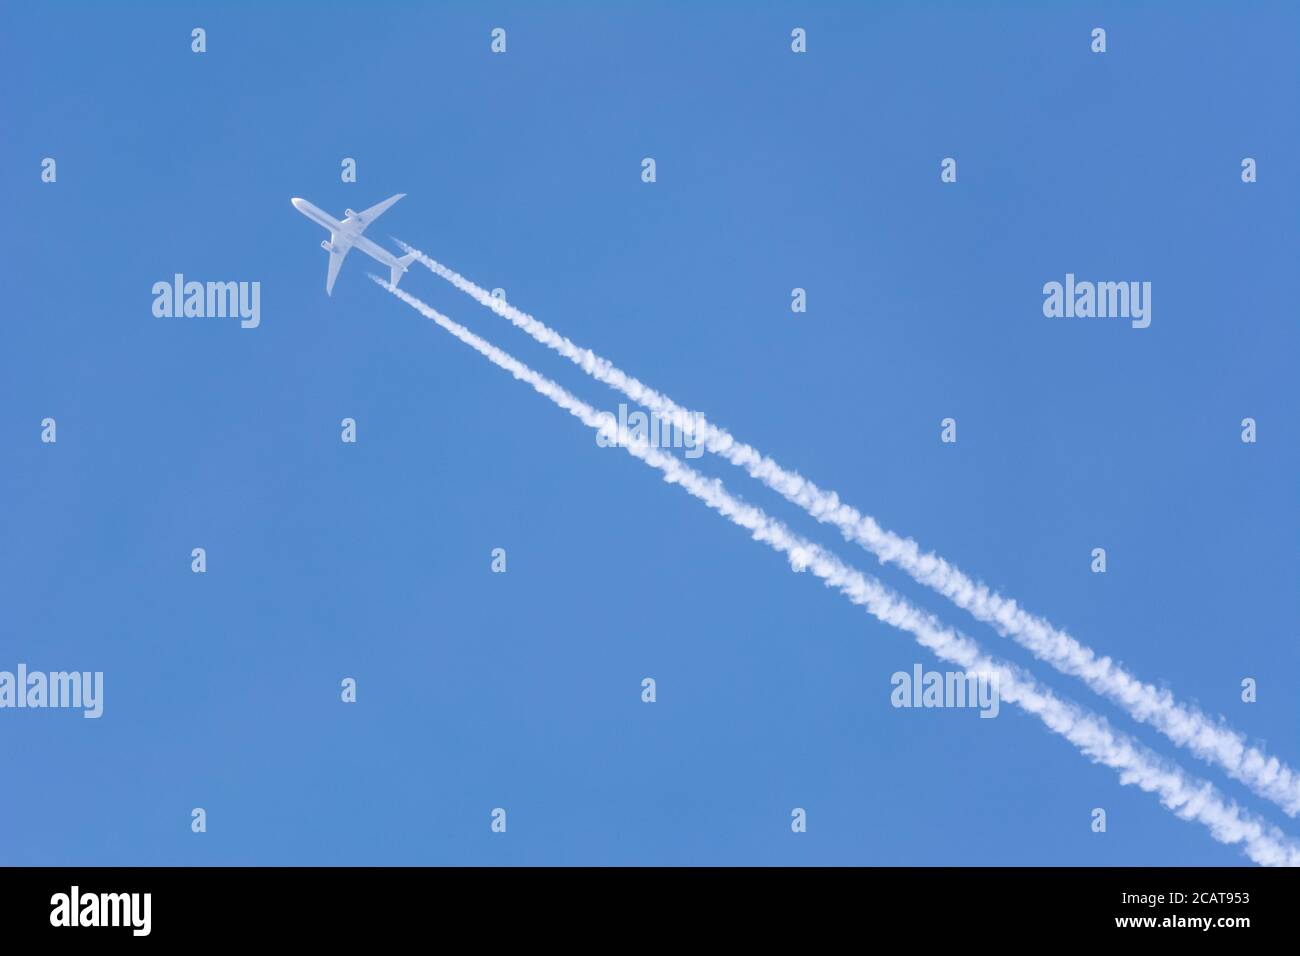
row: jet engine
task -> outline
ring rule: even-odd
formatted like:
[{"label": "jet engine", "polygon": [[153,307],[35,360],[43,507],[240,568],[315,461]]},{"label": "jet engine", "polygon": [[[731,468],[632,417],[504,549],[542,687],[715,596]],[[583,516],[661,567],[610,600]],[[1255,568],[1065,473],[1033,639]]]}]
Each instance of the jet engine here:
[{"label": "jet engine", "polygon": [[321,248],[328,252],[332,253],[334,249],[331,243],[327,240],[323,240],[321,243]]},{"label": "jet engine", "polygon": [[362,218],[353,210],[348,207],[345,211],[345,217],[353,219],[358,219]]}]

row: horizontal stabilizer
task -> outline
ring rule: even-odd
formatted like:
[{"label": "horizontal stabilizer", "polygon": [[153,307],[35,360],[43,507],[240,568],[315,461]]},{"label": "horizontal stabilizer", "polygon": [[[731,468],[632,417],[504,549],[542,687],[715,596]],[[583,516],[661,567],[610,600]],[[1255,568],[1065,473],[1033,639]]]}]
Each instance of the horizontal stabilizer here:
[{"label": "horizontal stabilizer", "polygon": [[396,287],[401,276],[415,259],[415,253],[410,253],[400,257],[395,261],[398,263],[391,268],[391,284]]}]

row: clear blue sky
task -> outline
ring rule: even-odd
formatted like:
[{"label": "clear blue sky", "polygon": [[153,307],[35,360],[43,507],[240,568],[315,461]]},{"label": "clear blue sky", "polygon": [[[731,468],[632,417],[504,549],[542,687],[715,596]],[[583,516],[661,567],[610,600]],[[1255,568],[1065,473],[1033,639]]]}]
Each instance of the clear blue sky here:
[{"label": "clear blue sky", "polygon": [[[354,252],[327,299],[322,232],[288,205],[302,195],[335,214],[408,193],[369,234],[408,240],[695,408],[1128,665],[1300,764],[1297,640],[1296,240],[1300,16],[1291,4],[1096,4],[720,5],[187,5],[6,5],[0,24],[3,318],[0,322],[0,668],[104,670],[105,714],[0,710],[0,862],[77,864],[392,863],[1240,864],[1245,861],[1008,705],[994,721],[963,710],[893,710],[889,674],[934,660],[616,450],[365,280],[370,263]],[[1041,285],[1065,276],[1153,282],[1153,325],[1043,317]],[[606,409],[618,398],[419,268],[404,286]],[[153,317],[151,284],[179,272],[192,279],[260,281],[262,324]],[[1040,664],[1038,674],[1277,822],[1264,803]],[[706,459],[701,466],[867,570],[877,565],[742,475]],[[1025,654],[889,567],[883,579],[1013,660]],[[959,420],[957,446],[939,444],[943,417]],[[359,680],[358,704],[338,701],[343,676]],[[492,807],[509,811],[507,835],[488,832]],[[808,833],[790,833],[790,808],[808,809]],[[789,52],[792,27],[808,29],[808,54]],[[1108,53],[1089,53],[1092,27],[1108,29]],[[1239,701],[1242,677],[1259,679],[1259,702]],[[339,442],[340,419],[358,420],[358,444]],[[1108,809],[1109,833],[1089,831],[1091,808]],[[507,29],[508,53],[489,53],[489,30]],[[507,548],[508,574],[489,573],[492,548]],[[207,809],[208,833],[190,833],[190,808]],[[191,548],[207,548],[208,573],[190,573]],[[944,156],[958,159],[958,183],[938,181]],[[339,182],[342,157],[358,160],[358,183]],[[1239,181],[1243,156],[1258,159],[1259,182]],[[1256,445],[1238,440],[1244,416],[1259,421]],[[1108,574],[1088,572],[1096,546],[1108,549]],[[44,417],[58,419],[57,445],[39,442]],[[190,52],[192,27],[207,28],[208,53]],[[808,289],[808,313],[789,311],[794,286]],[[658,703],[639,701],[644,676],[658,680]],[[58,160],[56,184],[39,181],[44,156]],[[644,156],[657,159],[658,183],[640,182]]]}]

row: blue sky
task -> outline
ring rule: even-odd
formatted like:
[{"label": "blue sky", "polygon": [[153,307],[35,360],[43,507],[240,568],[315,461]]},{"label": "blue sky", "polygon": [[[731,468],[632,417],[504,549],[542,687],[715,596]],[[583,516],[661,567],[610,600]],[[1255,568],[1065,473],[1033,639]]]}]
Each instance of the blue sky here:
[{"label": "blue sky", "polygon": [[[1298,764],[1296,427],[1297,27],[1295,7],[1262,3],[1223,9],[1204,4],[614,5],[52,5],[3,11],[0,81],[10,96],[0,160],[6,215],[0,332],[1,668],[103,670],[105,713],[0,710],[0,862],[70,864],[1243,864],[1244,860],[1008,705],[994,721],[967,710],[895,710],[889,675],[934,659],[687,497],[365,280],[371,264],[354,252],[327,299],[322,232],[287,203],[303,195],[333,214],[408,193],[368,234],[407,240],[694,408],[1124,663]],[[417,266],[402,285],[596,404],[616,410],[618,398]],[[1044,318],[1041,287],[1067,274],[1153,283],[1153,324]],[[261,324],[152,316],[152,284],[179,272],[192,279],[261,282]],[[1282,814],[1041,664],[1037,674],[1277,823]],[[704,459],[700,467],[868,571],[877,564],[736,471]],[[888,567],[883,580],[1014,661],[1025,653]],[[507,54],[489,53],[489,30],[507,29]],[[790,808],[808,810],[808,833],[790,833]],[[358,703],[339,702],[342,677],[358,679]],[[507,808],[507,834],[489,832],[491,808]],[[358,444],[338,440],[342,417],[357,419]],[[958,419],[957,445],[938,441],[945,416]],[[789,51],[794,26],[808,29],[808,54]],[[1107,28],[1108,52],[1089,52],[1092,27]],[[507,548],[509,573],[489,572],[494,547]],[[1242,157],[1258,160],[1259,182],[1240,182]],[[44,417],[57,418],[58,444],[39,442]],[[789,311],[794,286],[808,289],[807,314]],[[358,183],[340,182],[341,158],[357,159]],[[190,573],[191,548],[207,549],[208,572]],[[1107,809],[1108,833],[1090,832],[1091,808]],[[1239,701],[1245,676],[1259,680],[1258,703]],[[207,809],[208,833],[190,832],[192,807]],[[1258,420],[1258,443],[1239,441],[1244,416]],[[939,182],[945,156],[958,159],[958,182]],[[207,29],[207,53],[190,52],[192,27]],[[1105,576],[1088,571],[1097,546],[1109,554]],[[640,702],[644,676],[657,679],[658,702]],[[57,159],[57,183],[39,180],[45,156]],[[656,158],[658,182],[640,181],[644,156]]]}]

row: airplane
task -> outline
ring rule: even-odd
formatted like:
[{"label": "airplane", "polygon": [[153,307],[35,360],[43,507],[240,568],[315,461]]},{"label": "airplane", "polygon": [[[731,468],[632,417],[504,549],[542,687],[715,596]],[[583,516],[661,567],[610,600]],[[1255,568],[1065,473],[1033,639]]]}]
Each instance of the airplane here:
[{"label": "airplane", "polygon": [[326,288],[327,294],[331,295],[340,266],[348,251],[354,246],[391,269],[391,285],[396,285],[415,257],[415,253],[397,256],[362,235],[366,227],[406,194],[397,194],[359,213],[346,208],[344,221],[339,222],[308,201],[296,197],[291,199],[292,205],[311,220],[330,231],[330,238],[320,244],[329,254]]}]

